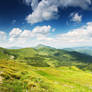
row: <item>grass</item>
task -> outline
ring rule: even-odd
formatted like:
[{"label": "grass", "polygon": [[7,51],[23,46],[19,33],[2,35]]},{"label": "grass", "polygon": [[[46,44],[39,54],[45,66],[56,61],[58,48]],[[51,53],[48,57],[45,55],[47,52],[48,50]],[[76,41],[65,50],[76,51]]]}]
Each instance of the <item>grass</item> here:
[{"label": "grass", "polygon": [[86,69],[92,70],[92,64],[91,59],[92,61],[92,56],[87,55],[78,53],[79,52],[70,52],[63,50],[53,48],[47,47],[42,47],[38,49],[31,48],[15,49],[10,49],[0,48],[0,59],[14,60],[15,61],[23,63],[23,62],[36,67],[54,67],[69,66],[76,66],[81,69],[88,70]]},{"label": "grass", "polygon": [[43,92],[44,89],[44,92],[46,92],[48,90],[49,92],[53,92],[52,89],[53,91],[53,87],[51,87],[51,85],[52,83],[44,77],[40,75],[35,72],[35,67],[30,66],[24,63],[21,64],[21,63],[13,61],[0,60],[0,69],[1,73],[0,75],[3,79],[3,81],[1,85],[0,86],[0,92],[27,92],[25,91],[32,92]]},{"label": "grass", "polygon": [[27,92],[25,91],[32,92],[92,92],[92,74],[90,72],[84,71],[81,70],[74,66],[68,67],[61,67],[57,68],[45,67],[35,67],[28,65],[25,63],[21,63],[10,60],[9,61],[5,60],[0,60],[0,76],[3,78],[2,83],[1,85],[0,83],[0,92]]},{"label": "grass", "polygon": [[58,91],[59,92],[63,91],[64,92],[92,92],[92,81],[91,77],[92,79],[92,74],[90,73],[85,72],[78,69],[76,69],[76,67],[71,68],[67,67],[63,67],[59,68],[56,68],[58,69],[52,68],[40,69],[42,70],[38,71],[36,72],[43,76],[45,76],[45,77],[53,82],[54,85],[55,83],[56,88]]}]

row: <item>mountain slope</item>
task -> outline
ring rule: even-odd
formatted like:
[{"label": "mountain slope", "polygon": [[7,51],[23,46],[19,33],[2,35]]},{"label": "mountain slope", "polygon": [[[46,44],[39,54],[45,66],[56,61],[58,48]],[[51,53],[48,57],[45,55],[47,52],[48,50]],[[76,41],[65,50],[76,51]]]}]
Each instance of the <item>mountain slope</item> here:
[{"label": "mountain slope", "polygon": [[68,51],[59,49],[51,48],[53,47],[42,46],[42,47],[34,49],[34,48],[15,49],[8,49],[0,48],[0,92],[48,92],[62,92],[60,91],[67,92],[92,92],[92,79],[91,81],[92,75],[92,57],[88,55],[83,54],[73,51]]},{"label": "mountain slope", "polygon": [[92,47],[77,47],[73,48],[65,48],[64,50],[70,51],[74,51],[84,54],[92,56]]},{"label": "mountain slope", "polygon": [[9,60],[9,61],[4,60],[0,60],[0,76],[2,79],[2,83],[0,85],[0,92],[48,92],[62,92],[60,91],[67,92],[92,92],[92,82],[91,77],[92,79],[92,73],[83,71],[74,66],[70,67],[61,67],[57,68],[45,67],[34,67],[30,66],[25,63],[22,63]]},{"label": "mountain slope", "polygon": [[41,46],[40,48],[36,49],[32,48],[16,49],[5,49],[1,48],[0,51],[1,52],[2,52],[1,56],[4,56],[0,59],[4,58],[5,60],[5,58],[9,60],[12,59],[10,60],[14,60],[20,62],[24,62],[30,65],[38,67],[53,67],[68,66],[77,66],[77,67],[82,69],[87,68],[87,69],[89,68],[89,64],[92,64],[92,57],[88,55],[83,54],[73,51],[72,52],[64,50],[52,48],[47,46]]}]

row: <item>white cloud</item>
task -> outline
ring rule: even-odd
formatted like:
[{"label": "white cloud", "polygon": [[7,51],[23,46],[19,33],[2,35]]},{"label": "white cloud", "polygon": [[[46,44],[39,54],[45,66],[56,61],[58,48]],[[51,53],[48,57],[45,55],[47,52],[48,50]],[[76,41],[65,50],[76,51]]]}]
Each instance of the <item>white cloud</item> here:
[{"label": "white cloud", "polygon": [[22,30],[18,28],[13,28],[9,34],[10,38],[9,37],[9,41],[13,41],[17,39],[20,34],[21,34]]},{"label": "white cloud", "polygon": [[24,42],[28,39],[31,38],[31,31],[29,30],[24,30],[24,31],[18,28],[14,28],[10,31],[9,36],[9,41],[11,42],[15,41],[20,42]]},{"label": "white cloud", "polygon": [[18,28],[13,28],[9,34],[11,37],[15,37],[21,34],[22,30]]},{"label": "white cloud", "polygon": [[32,0],[32,1],[31,5],[33,10],[37,8],[38,4],[38,0]]},{"label": "white cloud", "polygon": [[91,41],[92,39],[92,23],[90,22],[91,23],[87,23],[87,25],[77,29],[75,29],[67,33],[59,35],[59,38],[65,41],[72,42],[82,42]]},{"label": "white cloud", "polygon": [[48,36],[46,36],[40,35],[38,39],[35,40],[42,44],[48,45],[54,47],[60,48],[65,47],[72,47],[77,46],[75,47],[80,46],[92,46],[92,42],[91,44],[92,40],[92,22],[88,22],[87,24],[79,28],[75,29],[72,30],[66,33],[54,35],[54,37]]},{"label": "white cloud", "polygon": [[50,6],[49,1],[43,0],[38,4],[38,6],[33,12],[33,13],[28,15],[26,19],[28,22],[29,23],[33,24],[38,22],[42,22],[44,19],[46,21],[51,19],[55,19],[56,18],[55,14],[56,15],[58,11],[58,9],[56,5],[51,5]]},{"label": "white cloud", "polygon": [[2,42],[7,39],[5,38],[7,37],[5,32],[1,31],[0,32],[0,42]]},{"label": "white cloud", "polygon": [[33,29],[31,35],[32,33],[32,36],[36,39],[40,41],[45,39],[45,37],[46,39],[48,35],[52,32],[53,28],[52,27],[48,25],[49,26],[38,26]]},{"label": "white cloud", "polygon": [[36,39],[40,41],[43,40],[44,40],[44,41],[48,39],[49,41],[50,37],[49,39],[48,36],[50,33],[51,32],[54,30],[51,26],[47,25],[49,26],[39,26],[35,27],[32,31],[32,34],[35,38],[36,36]]},{"label": "white cloud", "polygon": [[[9,38],[7,42],[3,42],[5,41],[2,42],[4,43],[0,42],[0,46],[4,46],[8,47],[12,46],[27,47],[36,46],[34,45],[41,44],[48,45],[50,46],[59,48],[64,47],[82,46],[83,46],[87,45],[92,46],[92,22],[88,22],[87,24],[79,28],[75,29],[72,30],[66,33],[58,34],[54,35],[50,34],[54,31],[51,30],[55,30],[50,26],[49,25],[47,26],[38,26],[36,27],[32,30],[22,30],[18,28],[15,28],[9,33],[7,38]],[[0,39],[3,38],[7,37],[6,36],[6,33],[5,33],[1,31],[0,32]],[[10,40],[11,39],[13,40]]]},{"label": "white cloud", "polygon": [[87,9],[91,3],[91,0],[66,0],[68,1],[64,0],[59,0],[61,5],[65,7],[71,6],[74,7],[79,7],[83,9]]},{"label": "white cloud", "polygon": [[[16,40],[19,39],[17,40],[22,39],[27,39],[35,37],[38,37],[42,35],[46,35],[45,36],[49,34],[51,30],[51,26],[47,25],[49,26],[39,26],[35,27],[32,31],[30,30],[24,30],[24,31],[18,28],[14,28],[10,31],[9,36],[10,36],[9,40],[12,41]],[[52,30],[53,30],[53,29],[52,28]]]},{"label": "white cloud", "polygon": [[51,26],[47,25],[49,26],[39,26],[35,27],[32,31],[32,33],[37,34],[45,34],[45,35],[49,33],[51,29]]},{"label": "white cloud", "polygon": [[92,22],[90,22],[88,23],[84,26],[81,27],[77,29],[75,29],[66,33],[57,35],[55,39],[54,37],[54,41],[57,45],[57,47],[60,46],[60,47],[64,47],[77,46],[91,45],[92,45],[91,41],[92,43]]},{"label": "white cloud", "polygon": [[28,5],[32,5],[31,6],[33,10],[36,8],[37,8],[39,0],[24,0],[22,1]]},{"label": "white cloud", "polygon": [[31,6],[33,10],[32,14],[29,14],[26,18],[26,19],[28,22],[28,23],[32,24],[40,22],[45,21],[52,19],[54,19],[58,18],[58,7],[70,7],[68,6],[75,7],[79,7],[83,9],[88,9],[89,7],[90,4],[91,6],[91,0],[43,0],[38,3],[38,0],[25,0],[27,4],[28,3],[31,3]]},{"label": "white cloud", "polygon": [[31,37],[31,31],[29,30],[25,30],[20,34],[20,38],[27,38]]},{"label": "white cloud", "polygon": [[72,17],[71,21],[78,23],[80,23],[82,20],[82,15],[79,15],[79,13],[72,13],[71,16]]},{"label": "white cloud", "polygon": [[27,43],[31,43],[31,41],[35,39],[36,40],[38,41],[39,39],[39,41],[44,39],[48,37],[46,36],[48,36],[51,31],[52,33],[53,28],[52,27],[48,25],[49,26],[38,26],[36,27],[32,30],[22,30],[18,28],[14,28],[10,31],[9,36],[8,44],[12,44],[16,46],[17,45],[23,45],[23,46],[27,44]]}]

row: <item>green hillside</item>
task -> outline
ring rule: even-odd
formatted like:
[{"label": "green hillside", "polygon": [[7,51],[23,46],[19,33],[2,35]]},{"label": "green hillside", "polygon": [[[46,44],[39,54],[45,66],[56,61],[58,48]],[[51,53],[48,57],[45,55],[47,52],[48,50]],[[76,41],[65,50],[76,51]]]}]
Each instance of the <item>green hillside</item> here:
[{"label": "green hillside", "polygon": [[73,51],[68,51],[59,49],[44,47],[39,48],[37,49],[40,55],[43,56],[47,57],[48,60],[47,61],[49,64],[56,67],[61,66],[73,66],[71,65],[77,66],[77,67],[82,69],[87,68],[88,70],[92,63],[92,56],[91,56],[77,52]]},{"label": "green hillside", "polygon": [[89,72],[83,71],[74,66],[70,67],[61,67],[57,68],[45,67],[44,68],[40,67],[33,67],[28,65],[24,63],[21,63],[13,61],[0,60],[0,92],[63,92],[92,92],[92,82],[91,77],[92,79],[92,74]]},{"label": "green hillside", "polygon": [[72,52],[64,50],[52,48],[47,46],[41,46],[37,48],[35,49],[36,48],[31,48],[15,49],[7,49],[1,48],[0,50],[1,56],[0,54],[0,59],[14,60],[19,62],[23,62],[33,66],[40,67],[53,67],[68,66],[75,66],[82,69],[88,68],[86,69],[92,69],[88,67],[90,67],[89,64],[92,64],[92,57],[88,55],[83,54],[73,51]]},{"label": "green hillside", "polygon": [[14,49],[10,49],[0,48],[0,92],[63,92],[92,92],[92,79],[91,81],[92,75],[92,57],[88,55],[83,54],[73,51],[68,51],[54,48],[46,46],[38,46],[40,47],[32,48]]},{"label": "green hillside", "polygon": [[7,49],[1,48],[0,49],[0,59],[8,58],[9,54],[7,53]]},{"label": "green hillside", "polygon": [[37,51],[36,50],[32,48],[28,48],[18,49],[7,49],[1,48],[0,50],[1,56],[5,57],[6,55],[9,56],[8,59],[10,56],[14,56],[15,59],[22,59],[24,57],[32,57],[37,54]]}]

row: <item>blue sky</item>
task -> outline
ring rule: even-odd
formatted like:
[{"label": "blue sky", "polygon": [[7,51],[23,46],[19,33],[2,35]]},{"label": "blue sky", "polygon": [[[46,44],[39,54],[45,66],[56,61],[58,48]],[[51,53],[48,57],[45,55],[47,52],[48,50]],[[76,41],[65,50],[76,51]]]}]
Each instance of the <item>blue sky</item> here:
[{"label": "blue sky", "polygon": [[92,46],[91,42],[92,40],[92,0],[50,0],[0,0],[0,46],[8,48],[9,47],[28,47],[35,46],[38,44],[42,44],[52,46],[58,48],[72,47],[83,46]]}]

